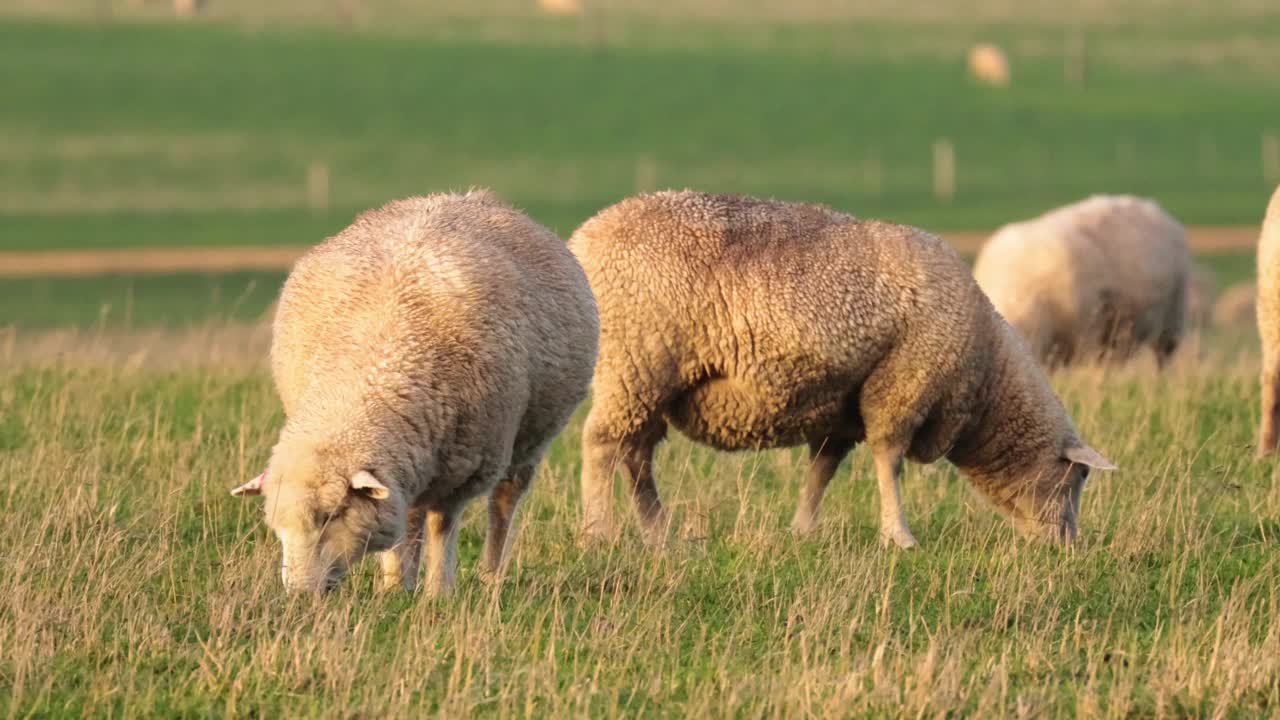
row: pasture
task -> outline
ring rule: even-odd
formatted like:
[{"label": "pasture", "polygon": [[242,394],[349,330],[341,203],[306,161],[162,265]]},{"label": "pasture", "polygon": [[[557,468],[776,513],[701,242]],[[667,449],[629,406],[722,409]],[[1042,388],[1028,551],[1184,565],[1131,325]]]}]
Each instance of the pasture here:
[{"label": "pasture", "polygon": [[857,451],[833,483],[818,534],[799,540],[786,529],[806,463],[801,452],[718,455],[677,438],[658,453],[662,488],[676,512],[677,533],[665,549],[645,548],[632,525],[615,546],[578,545],[579,419],[557,441],[517,519],[520,529],[508,580],[495,590],[475,577],[484,523],[477,503],[462,529],[460,589],[447,602],[372,592],[374,563],[364,563],[343,590],[325,598],[289,597],[280,589],[278,545],[262,523],[260,505],[228,496],[225,490],[262,469],[282,418],[264,365],[267,332],[226,327],[125,336],[84,334],[0,347],[0,474],[3,479],[0,600],[0,711],[8,715],[400,715],[417,713],[561,716],[932,716],[945,713],[991,717],[1266,716],[1280,706],[1280,570],[1275,549],[1280,527],[1280,490],[1273,463],[1252,460],[1257,358],[1225,338],[1209,349],[1188,348],[1173,371],[1155,378],[1144,362],[1119,371],[1081,370],[1054,377],[1083,432],[1122,468],[1092,479],[1085,491],[1079,544],[1069,550],[1023,543],[946,466],[910,467],[902,487],[920,552],[887,552],[876,544],[877,509],[870,456]]},{"label": "pasture", "polygon": [[[325,598],[287,596],[280,587],[278,547],[255,504],[226,492],[262,469],[283,419],[267,370],[268,312],[285,270],[0,277],[0,716],[158,716],[923,717],[1259,717],[1280,714],[1280,491],[1275,462],[1253,460],[1260,360],[1252,327],[1214,327],[1193,334],[1163,375],[1146,356],[1123,367],[1070,369],[1052,377],[1083,435],[1121,468],[1092,477],[1084,494],[1080,541],[1069,550],[1021,542],[948,465],[908,466],[902,494],[920,552],[888,552],[877,545],[877,504],[870,455],[858,449],[833,481],[817,534],[797,539],[787,527],[807,461],[799,450],[719,455],[675,436],[658,451],[659,484],[676,517],[667,546],[643,546],[628,515],[618,544],[582,545],[578,534],[581,410],[554,446],[517,518],[518,534],[507,581],[489,587],[474,572],[484,534],[479,503],[466,515],[457,595],[446,600],[373,593],[373,562],[362,564],[344,588]],[[638,190],[676,186],[824,202],[846,211],[946,231],[983,231],[1098,191],[1152,195],[1188,226],[1256,226],[1275,182],[1264,139],[1280,133],[1280,11],[1246,0],[1101,3],[1069,14],[1054,3],[983,0],[963,10],[894,2],[694,2],[606,3],[584,17],[539,17],[521,2],[335,3],[213,1],[205,18],[174,23],[161,3],[0,0],[0,67],[8,68],[0,110],[0,271],[7,251],[286,247],[314,244],[366,208],[406,195],[485,184],[564,236],[598,209]],[[1009,88],[980,87],[963,77],[963,52],[978,39],[1002,43],[1015,68]],[[1223,287],[1254,277],[1248,247],[1199,256]],[[935,192],[934,144],[945,139],[956,151],[955,195]],[[1072,82],[1063,66],[1074,37],[1085,43],[1084,82]]]}]

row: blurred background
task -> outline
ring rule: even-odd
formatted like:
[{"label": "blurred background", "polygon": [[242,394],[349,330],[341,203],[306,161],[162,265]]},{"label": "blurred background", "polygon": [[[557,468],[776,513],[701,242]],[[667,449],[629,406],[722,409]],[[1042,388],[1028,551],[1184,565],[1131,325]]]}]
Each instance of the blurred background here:
[{"label": "blurred background", "polygon": [[564,237],[598,209],[638,191],[682,187],[823,202],[856,215],[916,224],[941,234],[969,256],[989,231],[1098,191],[1152,196],[1190,228],[1193,249],[1220,288],[1250,278],[1258,223],[1280,173],[1280,6],[1275,0],[1153,0],[924,2],[919,0],[473,0],[0,0],[0,329],[184,327],[211,320],[251,322],[263,317],[296,253],[347,225],[358,211],[407,195],[487,185]]}]

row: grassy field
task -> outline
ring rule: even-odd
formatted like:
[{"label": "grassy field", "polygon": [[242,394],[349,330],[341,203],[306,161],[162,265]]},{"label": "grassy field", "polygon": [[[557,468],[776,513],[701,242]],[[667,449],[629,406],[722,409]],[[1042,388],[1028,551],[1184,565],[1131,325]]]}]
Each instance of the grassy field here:
[{"label": "grassy field", "polygon": [[[1206,15],[1191,1],[1159,13],[1140,1],[1066,16],[1049,3],[1012,4],[987,0],[962,13],[918,3],[744,3],[728,14],[717,2],[597,3],[585,18],[538,18],[524,2],[403,4],[370,0],[351,23],[315,3],[220,0],[202,21],[166,21],[165,3],[0,2],[0,65],[11,68],[0,109],[0,250],[312,244],[347,224],[358,211],[403,195],[481,185],[491,186],[564,236],[598,209],[638,190],[672,186],[820,201],[858,214],[913,223],[935,230],[986,229],[1101,190],[1153,195],[1188,224],[1256,224],[1268,193],[1260,152],[1263,133],[1280,132],[1279,49],[1265,40],[1280,31],[1280,12],[1241,0],[1222,4]],[[206,317],[250,319],[264,307],[270,279],[176,275],[77,280],[6,280],[0,284],[0,327],[182,325]],[[977,87],[962,76],[964,49],[982,38],[1004,43],[1014,63],[1015,81],[1005,89]],[[942,200],[933,193],[932,147],[942,137],[954,144],[957,169],[955,198]],[[1076,31],[1083,32],[1088,61],[1084,87],[1063,80],[1064,48]]]},{"label": "grassy field", "polygon": [[[577,37],[575,19],[524,18],[521,33],[503,40],[464,18],[440,22],[432,32],[359,31],[287,24],[251,29],[224,20],[192,24],[0,20],[0,64],[14,68],[0,114],[0,249],[159,245],[308,243],[341,226],[355,211],[407,194],[477,185],[491,186],[564,235],[594,211],[641,188],[685,186],[827,202],[862,215],[891,218],[938,229],[985,229],[1097,191],[1132,191],[1156,197],[1187,223],[1256,223],[1268,192],[1260,152],[1263,133],[1280,132],[1272,50],[1263,40],[1280,31],[1280,12],[1209,20],[1088,26],[1088,78],[1084,88],[1064,84],[1062,47],[1069,24],[1027,20],[938,27],[879,19],[743,24],[633,20],[595,39]],[[1005,42],[1015,65],[1015,82],[1007,89],[977,87],[963,77],[964,44],[982,36]],[[955,145],[957,194],[950,201],[933,196],[932,147],[942,137]],[[329,182],[307,183],[322,168]]]},{"label": "grassy field", "polygon": [[512,572],[497,590],[480,582],[472,572],[481,545],[481,520],[474,507],[463,532],[460,591],[446,601],[372,593],[372,565],[364,564],[340,593],[320,600],[285,596],[277,577],[278,549],[254,503],[231,498],[226,490],[261,469],[282,419],[263,364],[266,333],[207,327],[142,336],[86,333],[0,341],[0,564],[0,714],[11,717],[100,715],[383,716],[429,713],[495,716],[697,716],[1262,717],[1280,709],[1280,488],[1273,463],[1252,460],[1256,358],[1224,338],[1184,353],[1172,373],[1156,377],[1144,363],[1115,372],[1077,371],[1054,378],[1085,435],[1123,468],[1090,481],[1083,506],[1081,542],[1071,551],[1021,543],[948,466],[911,467],[903,486],[909,518],[924,547],[918,552],[885,552],[876,543],[876,505],[869,458],[859,451],[833,485],[818,535],[798,540],[786,528],[804,465],[799,452],[717,455],[679,439],[664,446],[658,462],[661,488],[676,510],[678,534],[664,549],[645,548],[632,531],[613,547],[578,546],[578,421],[557,441],[521,514]]},{"label": "grassy field", "polygon": [[[871,460],[857,451],[832,487],[818,534],[798,539],[786,530],[805,465],[801,452],[716,454],[677,438],[659,452],[660,488],[676,513],[676,536],[663,548],[645,548],[632,529],[613,547],[579,545],[579,416],[554,446],[521,513],[511,574],[497,589],[474,576],[482,539],[479,507],[467,515],[458,594],[447,600],[373,594],[370,563],[324,600],[284,595],[276,545],[256,506],[225,491],[261,470],[283,419],[266,370],[269,328],[261,322],[284,277],[277,272],[0,279],[0,717],[144,716],[937,717],[1262,717],[1280,714],[1280,487],[1274,462],[1252,460],[1258,357],[1252,329],[1218,329],[1188,342],[1167,374],[1144,359],[1120,370],[1081,369],[1053,377],[1085,437],[1122,468],[1092,479],[1084,497],[1080,542],[1070,550],[1021,543],[948,466],[909,467],[903,496],[920,552],[880,550]],[[205,19],[173,23],[161,1],[0,0],[0,178],[0,250],[310,244],[346,225],[358,211],[402,195],[487,184],[563,235],[596,210],[638,190],[672,186],[810,200],[937,230],[986,229],[1101,190],[1153,195],[1188,224],[1257,224],[1270,190],[1260,157],[1263,133],[1280,133],[1280,7],[1254,1],[1130,0],[1067,9],[1048,0],[940,4],[903,0],[592,1],[584,18],[539,18],[524,0],[330,3],[214,0]],[[963,51],[984,38],[1002,43],[1014,62],[1011,88],[981,88],[963,79]],[[956,197],[934,196],[931,151],[940,137],[956,147]],[[1203,257],[1222,287],[1253,278],[1251,253]],[[1085,85],[1064,81],[1064,49],[1080,31],[1088,54]]]}]

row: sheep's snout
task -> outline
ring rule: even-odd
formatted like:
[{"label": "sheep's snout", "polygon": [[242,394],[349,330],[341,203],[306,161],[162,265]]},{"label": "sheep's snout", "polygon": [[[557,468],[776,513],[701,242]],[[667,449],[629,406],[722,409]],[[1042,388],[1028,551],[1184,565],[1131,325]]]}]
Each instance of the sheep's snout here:
[{"label": "sheep's snout", "polygon": [[1041,505],[1025,515],[1014,518],[1014,525],[1019,534],[1027,538],[1055,544],[1069,544],[1074,542],[1078,535],[1079,489],[1075,488],[1067,488],[1055,497],[1045,499]]},{"label": "sheep's snout", "polygon": [[287,565],[282,565],[281,571],[283,583],[286,590],[292,593],[303,593],[324,594],[335,590],[341,583],[345,576],[345,570],[337,567],[330,568],[323,572],[291,572]]},{"label": "sheep's snout", "polygon": [[326,557],[321,548],[317,547],[307,551],[301,551],[288,542],[284,542],[281,566],[281,579],[286,590],[290,592],[309,593],[324,593],[334,590],[343,580],[347,573],[347,565],[339,558]]}]

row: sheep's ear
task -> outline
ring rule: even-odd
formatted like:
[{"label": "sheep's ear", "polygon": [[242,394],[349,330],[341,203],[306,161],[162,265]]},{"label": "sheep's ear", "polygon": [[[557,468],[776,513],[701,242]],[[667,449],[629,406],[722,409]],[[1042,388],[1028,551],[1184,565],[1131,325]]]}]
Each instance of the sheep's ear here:
[{"label": "sheep's ear", "polygon": [[1071,462],[1087,466],[1096,470],[1109,471],[1119,468],[1095,450],[1085,445],[1067,447],[1062,456]]},{"label": "sheep's ear", "polygon": [[266,471],[258,476],[239,486],[231,490],[231,495],[239,497],[242,496],[257,496],[262,494],[263,484],[266,478]]},{"label": "sheep's ear", "polygon": [[390,490],[376,478],[373,474],[366,470],[361,470],[351,478],[350,485],[353,490],[366,492],[370,497],[380,500],[386,500],[390,495]]}]

